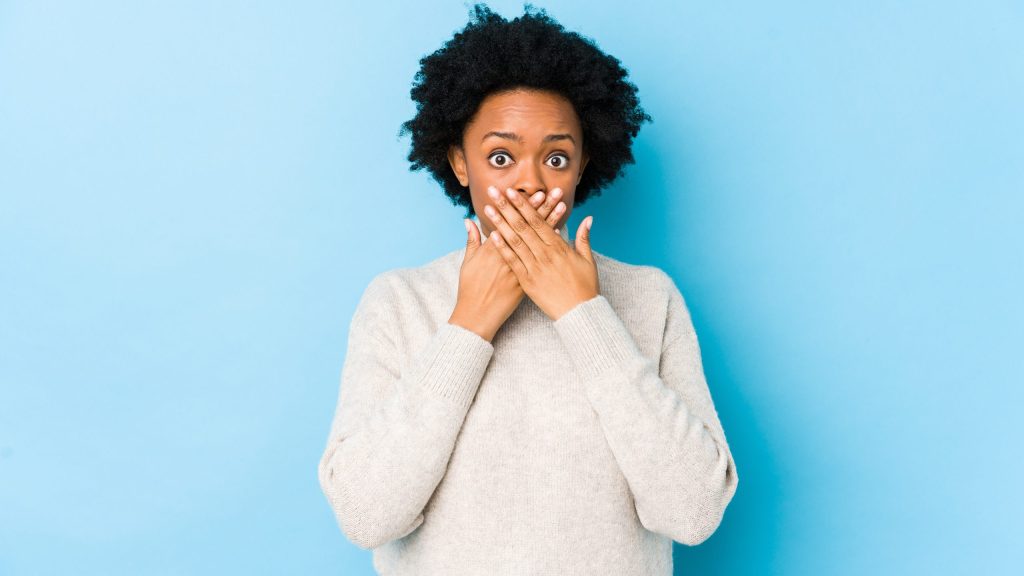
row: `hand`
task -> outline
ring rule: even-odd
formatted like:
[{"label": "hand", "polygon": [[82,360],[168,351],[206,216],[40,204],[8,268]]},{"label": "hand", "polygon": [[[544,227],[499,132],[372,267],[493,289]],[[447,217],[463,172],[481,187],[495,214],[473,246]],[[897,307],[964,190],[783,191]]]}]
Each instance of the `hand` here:
[{"label": "hand", "polygon": [[582,221],[575,237],[575,250],[557,233],[545,224],[544,217],[514,190],[508,188],[504,196],[491,186],[488,191],[494,205],[485,205],[485,212],[501,234],[492,234],[499,252],[518,279],[523,290],[551,319],[556,320],[577,305],[599,294],[598,274],[590,243],[590,228],[594,217],[590,216]]},{"label": "hand", "polygon": [[[477,226],[470,219],[464,219],[468,236],[466,249],[461,269],[456,306],[448,322],[456,324],[475,332],[490,342],[507,319],[518,306],[524,295],[518,279],[498,252],[494,239],[498,234],[493,231],[488,242],[483,243]],[[565,211],[565,202],[558,201],[558,197],[538,192],[528,201],[523,200],[523,204],[530,206],[539,220],[553,234],[553,228]]]}]

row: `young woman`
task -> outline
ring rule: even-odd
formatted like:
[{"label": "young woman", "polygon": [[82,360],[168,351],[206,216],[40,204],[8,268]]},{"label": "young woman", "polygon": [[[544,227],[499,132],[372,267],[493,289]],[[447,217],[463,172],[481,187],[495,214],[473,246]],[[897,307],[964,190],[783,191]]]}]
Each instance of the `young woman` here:
[{"label": "young woman", "polygon": [[736,468],[704,377],[699,346],[685,301],[672,279],[657,267],[623,263],[591,249],[591,217],[583,219],[571,246],[564,225],[573,207],[596,195],[632,161],[631,144],[646,116],[620,62],[539,11],[508,21],[477,4],[472,21],[438,51],[423,58],[412,92],[419,111],[403,128],[412,135],[411,166],[428,170],[455,204],[467,206],[467,244],[424,265],[381,272],[370,282],[352,319],[337,408],[318,470],[319,481],[345,535],[356,545],[373,550],[374,568],[387,575],[578,574],[671,575],[673,540],[695,546],[714,533],[739,484]]}]

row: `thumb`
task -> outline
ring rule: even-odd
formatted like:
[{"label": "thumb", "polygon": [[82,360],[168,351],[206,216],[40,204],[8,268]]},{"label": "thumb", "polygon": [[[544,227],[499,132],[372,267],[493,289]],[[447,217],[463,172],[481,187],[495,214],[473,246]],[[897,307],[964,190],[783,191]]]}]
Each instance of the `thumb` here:
[{"label": "thumb", "polygon": [[478,229],[474,222],[468,218],[464,218],[464,223],[467,233],[467,238],[466,251],[464,256],[464,260],[470,259],[476,251],[480,247],[481,243]]},{"label": "thumb", "polygon": [[590,232],[594,216],[590,215],[581,222],[575,237],[575,243],[576,251],[593,264],[594,260],[591,247]]}]

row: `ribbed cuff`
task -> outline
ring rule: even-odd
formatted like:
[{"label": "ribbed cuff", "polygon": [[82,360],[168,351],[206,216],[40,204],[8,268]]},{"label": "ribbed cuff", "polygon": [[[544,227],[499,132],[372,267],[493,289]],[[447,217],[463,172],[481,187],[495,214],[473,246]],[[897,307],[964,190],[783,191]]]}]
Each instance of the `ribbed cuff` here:
[{"label": "ribbed cuff", "polygon": [[589,300],[580,303],[553,322],[553,326],[563,342],[579,373],[586,380],[596,379],[612,371],[620,371],[626,361],[637,356],[640,352],[632,336],[618,315],[604,296],[600,294]]},{"label": "ribbed cuff", "polygon": [[413,380],[425,388],[464,407],[469,405],[474,397],[494,350],[493,345],[475,332],[451,323],[445,323],[440,326],[424,352],[419,369]]}]

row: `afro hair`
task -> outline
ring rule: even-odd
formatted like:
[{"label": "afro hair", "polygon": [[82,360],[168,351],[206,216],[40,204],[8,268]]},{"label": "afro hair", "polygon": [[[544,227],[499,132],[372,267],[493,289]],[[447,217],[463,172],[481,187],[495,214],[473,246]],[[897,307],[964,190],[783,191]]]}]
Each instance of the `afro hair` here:
[{"label": "afro hair", "polygon": [[475,4],[471,10],[470,21],[438,50],[422,58],[410,94],[417,107],[415,116],[401,125],[400,135],[411,134],[410,171],[425,169],[441,186],[454,205],[467,207],[467,217],[474,214],[469,189],[462,186],[451,169],[447,155],[450,145],[461,145],[465,128],[485,98],[490,94],[516,88],[540,89],[558,93],[571,102],[580,120],[583,136],[583,151],[590,159],[575,191],[574,203],[579,206],[620,176],[625,165],[634,163],[631,146],[643,122],[652,119],[640,106],[636,86],[627,79],[628,73],[618,59],[601,51],[591,39],[566,30],[542,9],[535,11],[532,5],[526,3],[524,15],[508,21],[483,4]]}]

